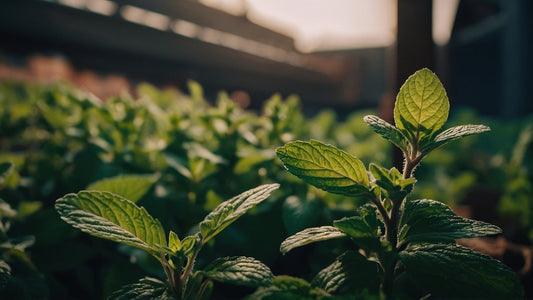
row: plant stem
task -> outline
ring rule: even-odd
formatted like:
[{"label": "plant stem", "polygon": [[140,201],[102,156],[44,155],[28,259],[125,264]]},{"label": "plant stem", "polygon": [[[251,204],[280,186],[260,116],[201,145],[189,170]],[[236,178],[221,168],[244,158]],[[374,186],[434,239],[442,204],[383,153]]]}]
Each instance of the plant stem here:
[{"label": "plant stem", "polygon": [[192,272],[193,267],[197,256],[201,249],[203,245],[203,240],[200,240],[197,247],[194,252],[190,259],[187,262],[187,264],[184,271],[181,276],[179,280],[180,285],[179,286],[179,290],[182,295],[185,289],[189,278]]},{"label": "plant stem", "polygon": [[[389,221],[386,225],[386,240],[393,246],[393,251],[397,251],[398,236],[397,238],[398,230],[398,223],[401,212],[401,208],[406,199],[406,197],[400,200],[392,201],[392,206]],[[386,299],[392,299],[393,287],[395,275],[394,274],[398,260],[397,258],[394,258],[392,262],[384,265],[384,274],[383,291],[386,295]],[[406,179],[411,178],[414,171],[424,156],[424,154],[418,153],[417,144],[418,144],[415,140],[412,156],[410,157],[405,155],[405,161],[402,178]]]}]

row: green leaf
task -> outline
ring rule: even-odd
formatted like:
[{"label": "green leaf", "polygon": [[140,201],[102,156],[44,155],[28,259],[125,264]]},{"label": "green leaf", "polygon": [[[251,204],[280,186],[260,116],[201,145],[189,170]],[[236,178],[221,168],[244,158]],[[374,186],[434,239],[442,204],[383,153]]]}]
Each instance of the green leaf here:
[{"label": "green leaf", "polygon": [[369,180],[363,163],[357,158],[331,145],[327,145],[317,141],[306,142],[300,141],[287,143],[284,147],[275,150],[278,156],[290,172],[310,184],[329,192],[351,196],[361,196],[369,193]]},{"label": "green leaf", "polygon": [[159,175],[121,175],[114,177],[100,180],[89,185],[85,190],[103,191],[110,192],[121,196],[135,203],[142,198],[159,178]]},{"label": "green leaf", "polygon": [[367,260],[364,256],[354,251],[347,251],[341,255],[330,265],[318,273],[311,283],[313,285],[325,290],[327,293],[337,294],[356,293],[366,289],[373,291],[378,291],[380,283],[379,265],[376,262]]},{"label": "green leaf", "polygon": [[181,241],[181,247],[180,251],[184,253],[184,255],[188,255],[192,253],[195,249],[199,241],[199,239],[198,235],[192,235],[194,236],[189,236],[185,238]]},{"label": "green leaf", "polygon": [[431,139],[420,147],[420,152],[426,153],[435,149],[453,140],[467,136],[476,134],[488,131],[490,131],[490,127],[483,125],[461,125],[463,126],[458,126],[447,129],[436,135],[434,139]]},{"label": "green leaf", "polygon": [[0,260],[0,290],[4,289],[6,286],[11,276],[11,268],[4,260]]},{"label": "green leaf", "polygon": [[108,300],[173,300],[175,299],[169,291],[165,283],[157,279],[146,277],[139,280],[139,282],[125,286],[111,294]]},{"label": "green leaf", "polygon": [[369,168],[376,181],[376,183],[379,187],[383,189],[387,197],[393,200],[400,200],[404,199],[407,194],[412,191],[413,187],[416,182],[416,178],[410,178],[404,179],[402,175],[394,166],[392,169],[388,170],[375,164],[371,163]]},{"label": "green leaf", "polygon": [[400,252],[400,258],[406,269],[408,276],[420,287],[438,298],[449,299],[523,299],[524,291],[519,280],[514,271],[499,261],[464,247],[452,244],[429,244],[416,247]]},{"label": "green leaf", "polygon": [[0,181],[2,180],[9,175],[12,171],[14,167],[14,164],[11,162],[1,162],[0,165]]},{"label": "green leaf", "polygon": [[401,132],[413,141],[421,138],[439,130],[448,118],[449,108],[449,102],[444,87],[436,75],[428,69],[424,68],[411,75],[401,87],[396,100],[394,111],[394,117],[396,125]]},{"label": "green leaf", "polygon": [[200,224],[200,230],[204,243],[216,235],[249,210],[270,196],[271,192],[275,190],[279,187],[279,184],[266,184],[247,191],[220,204],[215,210],[208,214],[204,220]]},{"label": "green leaf", "polygon": [[291,300],[295,299],[304,300],[312,300],[331,299],[327,293],[319,288],[313,287],[306,281],[302,279],[283,275],[284,276],[276,276],[272,281],[272,285],[268,287],[261,287],[255,292],[244,299],[249,300]]},{"label": "green leaf", "polygon": [[174,252],[181,250],[182,246],[181,242],[178,236],[175,232],[171,231],[169,233],[168,247]]},{"label": "green leaf", "polygon": [[315,199],[304,199],[293,195],[286,198],[282,207],[282,219],[286,229],[289,234],[293,234],[312,226],[316,225],[316,222],[320,217],[322,210],[321,203]]},{"label": "green leaf", "polygon": [[208,278],[222,282],[253,287],[264,286],[270,285],[273,277],[274,277],[270,269],[261,262],[253,258],[239,256],[241,257],[228,257],[216,259],[201,271],[200,274]]},{"label": "green leaf", "polygon": [[118,195],[107,192],[89,191],[82,191],[77,194],[68,194],[62,198],[58,199],[55,206],[62,219],[71,225],[82,230],[82,231],[101,238],[107,239],[143,249],[147,251],[158,258],[159,249],[156,245],[162,246],[167,245],[165,233],[160,222],[149,215],[145,208],[136,206],[134,203]]},{"label": "green leaf", "polygon": [[409,153],[410,149],[410,144],[409,140],[405,137],[399,129],[380,118],[374,115],[366,115],[363,119],[373,130],[384,138],[392,143],[400,149],[405,153]]},{"label": "green leaf", "polygon": [[362,248],[368,251],[378,251],[380,248],[380,237],[378,231],[377,222],[372,225],[366,222],[366,220],[359,216],[355,216],[353,217],[345,218],[338,220],[334,221],[334,226],[341,230],[352,238],[352,240]]},{"label": "green leaf", "polygon": [[433,200],[423,199],[421,200],[408,200],[405,204],[403,215],[401,217],[400,222],[399,241],[404,243],[408,242],[449,241],[455,239],[477,237],[502,233],[499,227],[481,221],[471,220],[457,216],[447,205]]},{"label": "green leaf", "polygon": [[280,249],[281,253],[284,254],[295,248],[300,247],[306,245],[310,243],[332,239],[337,238],[346,237],[347,235],[342,231],[332,226],[322,226],[320,227],[308,228],[293,235],[284,240],[281,244]]}]

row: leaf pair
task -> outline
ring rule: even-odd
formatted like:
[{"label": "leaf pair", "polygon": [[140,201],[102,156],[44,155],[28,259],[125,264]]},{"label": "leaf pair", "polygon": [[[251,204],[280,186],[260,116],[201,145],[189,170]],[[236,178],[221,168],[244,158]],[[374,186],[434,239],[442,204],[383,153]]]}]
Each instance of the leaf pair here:
[{"label": "leaf pair", "polygon": [[[278,188],[279,184],[267,184],[245,192],[221,204],[200,223],[200,234],[187,237],[183,241],[179,239],[176,233],[170,230],[168,244],[164,230],[160,222],[149,215],[143,207],[139,207],[133,202],[113,193],[101,191],[82,191],[76,194],[69,194],[56,201],[56,209],[63,220],[75,227],[94,236],[118,242],[145,250],[161,261],[164,267],[169,265],[179,273],[181,273],[183,260],[187,256],[187,266],[193,266],[195,257],[201,246],[216,235],[249,210],[269,196],[271,192]],[[260,262],[252,258],[242,257],[220,258],[208,266],[205,270],[197,272],[194,276],[199,278],[203,277],[224,282],[254,286],[260,286],[268,284],[273,276],[269,268]],[[167,289],[162,289],[161,282],[151,279],[143,279],[121,294],[116,295],[120,300],[122,296],[131,297],[136,290],[141,298],[148,291],[159,294],[163,299],[167,293]],[[183,280],[181,274],[176,277],[167,273],[170,279]],[[177,257],[178,265],[174,265],[173,257]],[[165,271],[176,272],[165,268]],[[170,255],[167,262],[166,255]],[[189,276],[187,272],[182,276]],[[176,286],[175,281],[170,284]]]},{"label": "leaf pair", "polygon": [[449,110],[449,101],[444,88],[437,76],[428,69],[423,69],[416,72],[406,80],[397,96],[394,111],[395,126],[376,116],[366,116],[364,120],[374,131],[397,146],[408,158],[419,154],[414,152],[419,152],[424,155],[437,148],[455,139],[462,137],[479,133],[490,130],[486,125],[464,125],[455,127],[442,131],[441,128],[448,118]]}]

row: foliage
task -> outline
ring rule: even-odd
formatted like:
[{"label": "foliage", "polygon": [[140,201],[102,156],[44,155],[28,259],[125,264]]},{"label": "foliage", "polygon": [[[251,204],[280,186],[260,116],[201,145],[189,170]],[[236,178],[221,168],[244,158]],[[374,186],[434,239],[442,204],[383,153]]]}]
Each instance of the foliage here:
[{"label": "foliage", "polygon": [[435,296],[439,298],[507,298],[522,298],[524,292],[516,274],[501,262],[472,250],[456,245],[455,239],[477,237],[498,234],[502,231],[493,225],[456,216],[449,207],[437,201],[426,199],[413,200],[407,197],[412,191],[416,181],[413,173],[424,157],[434,150],[453,140],[490,130],[486,125],[462,125],[443,130],[442,126],[448,118],[449,104],[445,90],[436,75],[427,69],[422,69],[408,78],[397,96],[394,112],[395,126],[375,116],[365,116],[365,122],[380,135],[400,149],[405,160],[402,174],[395,168],[387,169],[372,163],[367,171],[361,160],[333,146],[316,141],[307,142],[299,141],[291,142],[277,149],[277,154],[289,171],[306,182],[326,191],[350,197],[364,198],[368,203],[360,208],[355,216],[340,219],[333,222],[333,226],[326,226],[304,229],[282,242],[280,249],[282,254],[307,244],[328,239],[349,238],[356,246],[341,254],[332,264],[318,273],[311,283],[311,287],[320,288],[332,294],[360,293],[364,291],[379,296],[382,292],[387,299]]},{"label": "foliage", "polygon": [[[7,213],[2,216],[2,222],[6,224],[7,239],[13,239],[14,244],[28,239],[24,251],[31,260],[17,260],[11,255],[7,263],[12,268],[2,267],[2,274],[11,274],[7,294],[19,299],[35,299],[27,291],[37,291],[45,298],[66,298],[89,299],[105,298],[124,285],[134,283],[145,277],[165,278],[157,258],[138,248],[90,239],[60,220],[54,208],[55,200],[67,194],[85,190],[106,190],[147,208],[154,219],[160,220],[163,228],[171,228],[179,236],[188,236],[198,230],[198,222],[227,199],[245,190],[277,181],[283,186],[266,201],[220,234],[224,237],[208,241],[198,259],[199,267],[218,257],[246,254],[257,258],[269,265],[280,266],[287,262],[272,245],[279,243],[285,235],[331,220],[331,215],[343,214],[359,204],[311,187],[288,176],[275,154],[275,148],[293,139],[320,138],[342,145],[362,149],[365,157],[381,162],[386,161],[389,148],[380,140],[374,137],[359,116],[366,112],[356,112],[342,121],[330,110],[311,118],[302,115],[297,97],[276,95],[267,100],[260,111],[245,111],[237,105],[222,91],[213,102],[204,98],[201,86],[193,81],[188,84],[189,95],[170,89],[162,90],[148,84],[139,85],[136,100],[128,95],[102,100],[62,83],[45,86],[27,83],[0,82],[0,197]],[[154,286],[150,280],[141,283]],[[293,271],[307,268],[301,265]]]},{"label": "foliage", "polygon": [[[501,209],[514,219],[529,222],[524,203],[531,206],[527,186],[531,184],[531,150],[525,137],[518,144],[514,133],[526,123],[489,122],[494,134],[468,138],[434,150],[417,171],[416,189],[398,170],[379,167],[391,164],[391,142],[400,148],[409,149],[409,144],[401,130],[372,115],[374,111],[357,111],[341,119],[332,110],[323,110],[313,117],[303,116],[297,97],[274,95],[257,111],[243,110],[223,91],[214,99],[206,99],[200,84],[190,81],[187,94],[175,89],[159,89],[148,84],[141,84],[133,97],[126,94],[102,100],[62,83],[47,86],[25,83],[0,82],[0,206],[2,232],[0,236],[0,295],[12,299],[98,299],[110,297],[127,298],[173,297],[162,262],[177,262],[169,250],[183,252],[196,244],[192,237],[203,234],[197,221],[211,219],[202,226],[207,237],[188,281],[189,291],[212,290],[214,298],[236,298],[305,299],[377,299],[383,296],[375,291],[381,282],[343,267],[358,266],[368,274],[380,274],[374,263],[363,263],[368,257],[357,248],[388,249],[377,236],[385,234],[385,228],[378,212],[368,206],[367,192],[359,187],[360,183],[376,186],[370,193],[384,198],[383,206],[390,211],[392,203],[388,200],[410,195],[431,193],[433,199],[450,202],[475,183],[482,182],[502,188],[508,196]],[[56,198],[66,198],[61,209],[88,222],[77,224],[92,234],[91,218],[104,218],[120,242],[123,228],[104,216],[82,213],[86,198],[96,200],[80,190],[99,190],[98,197],[112,201],[114,209],[141,217],[147,221],[160,244],[138,231],[124,241],[131,245],[93,238],[61,220],[55,208]],[[336,161],[320,161],[330,175],[329,183],[347,183],[342,186],[323,186],[339,194],[330,193],[310,185],[285,171],[275,149],[293,140],[321,140],[303,144],[322,154],[336,152],[354,167],[335,174]],[[228,199],[243,191],[278,182],[281,188],[226,228],[225,218],[207,217]],[[234,271],[236,266],[246,269],[257,261],[267,264],[277,276],[256,290],[242,278],[235,277],[235,282],[224,280],[217,272]],[[453,238],[466,227],[492,229],[474,221],[464,221],[429,201],[424,203],[438,210],[431,228],[444,237]],[[424,223],[414,223],[404,218],[410,233],[401,246],[408,248],[413,238],[427,239]],[[295,248],[284,242],[287,253],[283,256],[275,247],[291,234],[308,246]],[[428,146],[437,146],[453,134],[469,133],[472,129],[467,126],[445,134]],[[357,153],[359,161],[373,161],[369,168],[373,175],[364,177],[369,172],[348,154]],[[460,122],[473,114],[463,112],[454,114],[456,125],[479,122]],[[412,286],[407,273],[403,271],[394,284]],[[440,226],[449,221],[459,224],[450,231]],[[300,175],[317,178],[320,172],[314,170]],[[511,159],[524,159],[509,169]],[[172,229],[163,239],[161,228]],[[318,228],[316,236],[305,228]],[[343,250],[354,241],[358,247]],[[159,250],[167,254],[164,260],[158,254]],[[405,109],[409,110],[411,102],[405,101]],[[332,240],[317,243],[321,238]],[[481,150],[492,149],[488,155]],[[242,285],[235,290],[233,283]]]},{"label": "foliage", "polygon": [[56,201],[56,209],[64,221],[77,228],[94,236],[118,242],[145,250],[160,262],[167,276],[169,287],[165,289],[165,284],[152,278],[144,278],[139,282],[124,288],[118,293],[112,294],[111,299],[141,299],[147,296],[180,299],[203,299],[210,295],[212,287],[210,280],[215,280],[243,285],[256,286],[268,285],[273,275],[269,268],[257,260],[247,257],[229,257],[218,259],[202,270],[195,270],[194,265],[200,250],[208,241],[249,210],[267,198],[273,190],[278,188],[277,184],[261,186],[243,193],[221,204],[200,223],[200,232],[180,240],[175,232],[170,231],[167,244],[166,234],[160,222],[152,217],[143,207],[139,207],[129,200],[111,192],[93,191],[82,191],[76,194],[69,194]]}]

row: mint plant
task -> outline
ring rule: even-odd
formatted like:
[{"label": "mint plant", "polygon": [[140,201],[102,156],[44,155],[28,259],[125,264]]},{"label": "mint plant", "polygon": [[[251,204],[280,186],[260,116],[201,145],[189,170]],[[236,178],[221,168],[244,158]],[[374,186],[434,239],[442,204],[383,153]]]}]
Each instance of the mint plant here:
[{"label": "mint plant", "polygon": [[[159,220],[152,217],[144,208],[117,194],[105,191],[81,191],[76,194],[68,194],[56,201],[56,209],[64,221],[90,235],[110,240],[145,250],[160,262],[167,277],[167,283],[155,278],[145,277],[137,283],[129,285],[111,295],[111,299],[186,299],[206,299],[210,296],[213,286],[212,280],[254,287],[269,285],[273,275],[268,267],[254,258],[241,256],[218,258],[201,270],[195,269],[195,261],[203,246],[228,226],[249,210],[267,198],[280,185],[276,184],[266,184],[247,191],[222,203],[199,224],[199,232],[181,239],[174,231],[169,231],[168,238]],[[91,185],[95,188],[108,188],[117,189],[117,181],[124,181],[124,178],[114,178]],[[143,180],[147,178],[130,178],[130,182]]]},{"label": "mint plant", "polygon": [[329,266],[318,273],[311,283],[311,287],[321,289],[333,295],[370,293],[376,295],[384,295],[388,299],[434,296],[438,298],[488,298],[505,299],[522,298],[524,292],[516,273],[499,261],[457,244],[455,239],[501,234],[501,229],[491,224],[459,217],[445,204],[431,199],[412,199],[408,197],[416,183],[414,172],[424,158],[433,150],[453,140],[490,130],[486,125],[465,125],[442,129],[449,115],[449,102],[444,88],[436,75],[428,69],[422,69],[409,77],[399,91],[394,108],[395,126],[373,115],[364,117],[364,121],[377,133],[400,149],[404,158],[403,170],[385,168],[376,164],[370,164],[368,170],[358,158],[333,146],[317,141],[293,141],[277,149],[277,154],[289,172],[297,176],[306,182],[328,192],[356,198],[364,198],[368,203],[360,207],[354,216],[334,221],[332,226],[324,226],[305,229],[285,239],[279,247],[283,255],[295,248],[315,242],[340,238],[350,238],[356,246],[342,254]]}]

